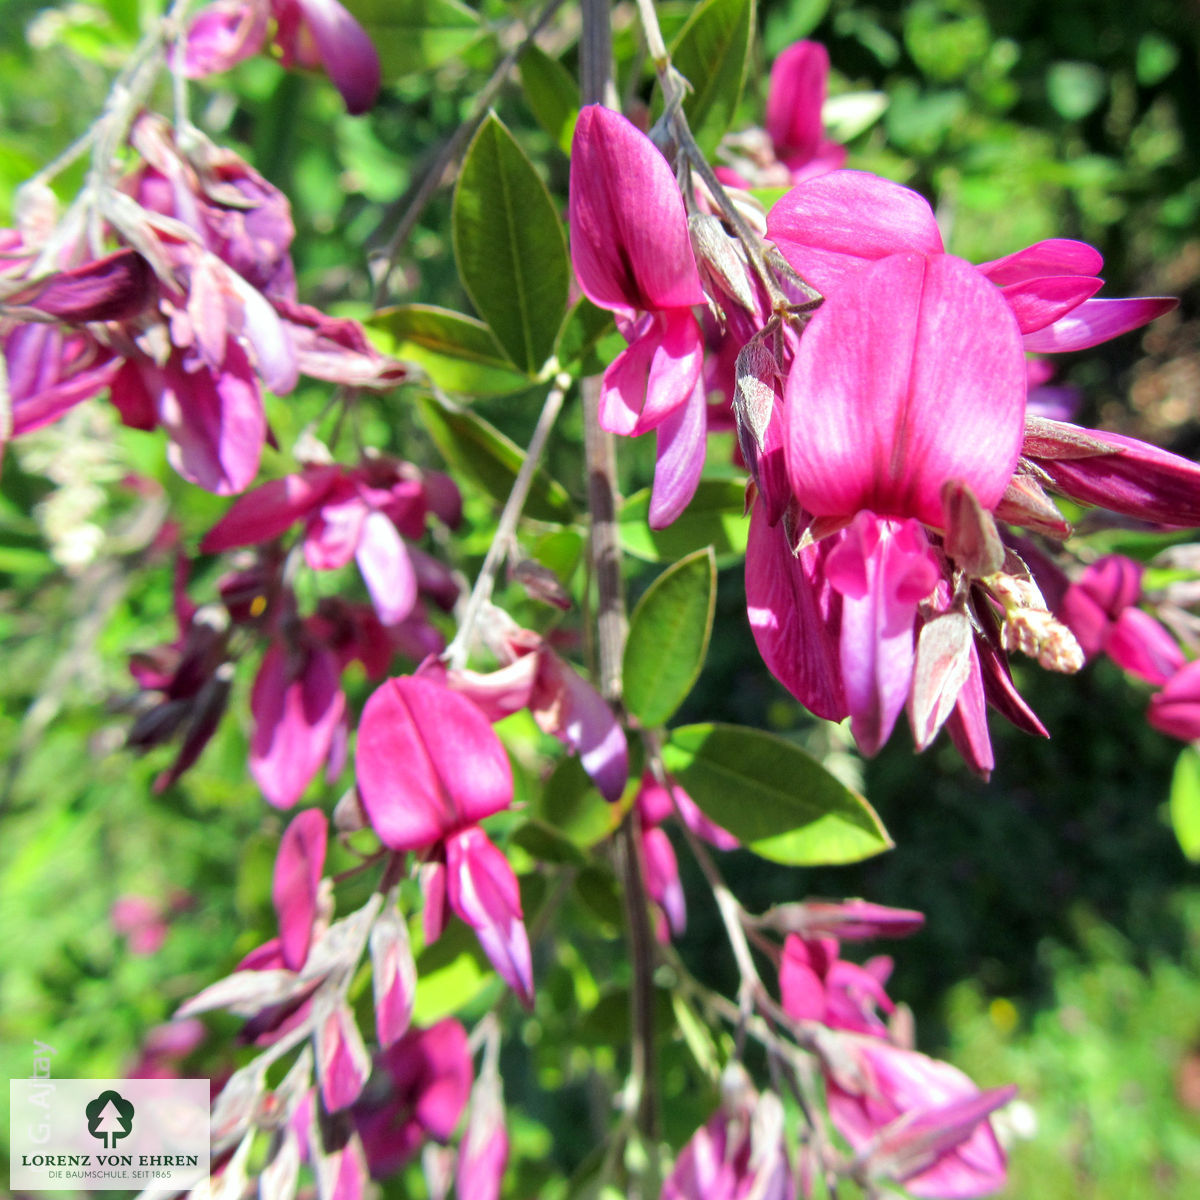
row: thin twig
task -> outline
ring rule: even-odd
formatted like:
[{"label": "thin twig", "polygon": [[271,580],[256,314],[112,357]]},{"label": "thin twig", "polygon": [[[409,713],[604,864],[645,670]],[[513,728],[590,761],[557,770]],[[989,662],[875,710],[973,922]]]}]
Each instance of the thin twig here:
[{"label": "thin twig", "polygon": [[[638,0],[637,7],[649,53],[654,63],[664,99],[664,116],[675,142],[691,168],[698,174],[744,247],[753,267],[768,295],[772,310],[782,315],[788,314],[793,307],[765,258],[762,240],[751,228],[708,163],[695,140],[683,111],[686,88],[683,78],[672,64],[659,25],[653,0]],[[821,295],[797,277],[796,281],[810,301],[820,301]]]},{"label": "thin twig", "polygon": [[562,406],[566,391],[572,382],[570,376],[563,373],[556,376],[545,401],[523,461],[501,515],[496,531],[465,608],[457,633],[443,656],[452,669],[461,669],[466,665],[476,624],[491,597],[498,569],[512,546],[517,525],[547,440]]},{"label": "thin twig", "polygon": [[[383,306],[388,294],[388,283],[401,247],[406,243],[426,207],[440,186],[447,170],[459,158],[476,127],[484,117],[503,84],[520,58],[556,13],[564,0],[549,0],[518,45],[506,55],[477,96],[470,115],[457,128],[447,141],[418,185],[399,201],[402,213],[384,248],[374,256],[376,280],[373,295],[373,306],[376,310]],[[386,224],[391,214],[380,224]]]}]

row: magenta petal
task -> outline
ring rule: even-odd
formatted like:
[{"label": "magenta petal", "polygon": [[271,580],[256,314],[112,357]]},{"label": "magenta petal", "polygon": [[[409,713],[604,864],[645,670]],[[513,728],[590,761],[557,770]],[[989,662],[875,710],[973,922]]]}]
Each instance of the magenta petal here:
[{"label": "magenta petal", "polygon": [[472,1083],[471,1056],[466,1032],[458,1021],[447,1017],[425,1030],[412,1030],[382,1058],[393,1079],[402,1110],[411,1110],[423,1128],[432,1137],[443,1142],[450,1139],[465,1107]]},{"label": "magenta petal", "polygon": [[1194,741],[1200,738],[1200,659],[1187,664],[1172,677],[1160,692],[1151,697],[1147,714],[1148,724],[1162,732],[1185,741]]},{"label": "magenta petal", "polygon": [[532,1007],[533,995],[531,955],[523,918],[517,881],[506,857],[476,825],[448,837],[446,844],[447,870],[447,898],[451,909],[475,931],[482,947],[495,968],[527,1009]]},{"label": "magenta petal", "polygon": [[352,1013],[343,1002],[317,1024],[316,1035],[317,1070],[325,1109],[332,1113],[347,1107],[359,1097],[370,1073],[370,1059]]},{"label": "magenta petal", "polygon": [[266,434],[266,423],[259,389],[245,354],[234,342],[227,342],[225,359],[218,373],[203,367],[187,372],[177,355],[163,368],[163,389],[158,398],[158,418],[172,440],[167,452],[168,462],[187,480],[219,495],[241,492],[254,480]]},{"label": "magenta petal", "polygon": [[325,859],[327,840],[327,821],[320,809],[310,809],[296,815],[282,837],[274,868],[272,886],[272,901],[279,920],[281,951],[284,963],[290,970],[299,971],[306,961],[311,941],[319,887]]},{"label": "magenta petal", "polygon": [[295,804],[328,755],[333,736],[341,720],[345,704],[336,657],[325,648],[311,647],[292,655],[278,643],[272,643],[264,657],[251,695],[251,709],[255,722],[249,757],[250,770],[269,802],[282,809]]},{"label": "magenta petal", "polygon": [[[864,1089],[856,1095],[845,1091],[842,1080],[828,1080],[828,1105],[833,1124],[856,1152],[869,1151],[880,1133],[902,1116],[916,1121],[932,1110],[980,1096],[979,1089],[957,1068],[915,1052],[897,1048],[880,1039],[848,1034],[840,1039],[841,1048],[855,1056],[858,1069],[864,1073]],[[932,1166],[904,1179],[904,1187],[915,1196],[962,1198],[984,1195],[1001,1187],[1005,1180],[1005,1159],[988,1122],[984,1118],[969,1137],[945,1153]]]},{"label": "magenta petal", "polygon": [[831,585],[843,595],[840,643],[840,660],[852,731],[862,753],[871,757],[883,746],[908,698],[915,662],[914,629],[918,601],[932,590],[939,576],[923,532],[914,521],[898,526],[862,512],[828,557],[827,570]]},{"label": "magenta petal", "polygon": [[656,464],[648,518],[651,529],[662,529],[671,524],[685,509],[695,493],[704,465],[706,448],[707,408],[702,380],[698,381],[689,400],[665,418],[657,432]]},{"label": "magenta petal", "polygon": [[1052,276],[1017,282],[1003,287],[1002,292],[1016,318],[1020,332],[1025,335],[1038,331],[1060,319],[1086,301],[1101,288],[1103,280],[1080,276]]},{"label": "magenta petal", "polygon": [[760,653],[770,672],[810,711],[827,720],[838,721],[848,715],[838,658],[841,601],[824,576],[824,560],[830,548],[828,540],[793,557],[782,524],[771,528],[762,504],[756,504],[751,519],[747,551],[745,581],[749,622]]},{"label": "magenta petal", "polygon": [[664,831],[655,826],[642,830],[641,841],[642,856],[647,893],[652,901],[660,907],[665,915],[672,934],[679,937],[686,931],[686,901],[678,870],[677,860],[669,838]]},{"label": "magenta petal", "polygon": [[[101,349],[89,334],[69,331],[52,324],[19,324],[2,340],[11,403],[12,437],[29,432],[59,419],[66,411],[112,384],[111,398],[126,424],[141,428],[154,428],[153,400],[138,369]],[[141,418],[141,424],[129,417]]]},{"label": "magenta petal", "polygon": [[417,598],[417,581],[405,543],[393,524],[382,512],[372,512],[366,515],[356,553],[356,559],[377,613],[385,625],[397,623],[405,619],[412,611]]},{"label": "magenta petal", "polygon": [[997,260],[978,264],[977,269],[1001,288],[1047,276],[1097,276],[1103,267],[1103,259],[1099,252],[1086,243],[1068,239],[1047,239]]},{"label": "magenta petal", "polygon": [[314,570],[333,570],[347,565],[356,554],[368,512],[367,504],[352,490],[348,480],[339,479],[336,486],[329,491],[321,502],[319,510],[310,520],[307,527],[304,544],[305,561]]},{"label": "magenta petal", "polygon": [[260,49],[266,37],[269,11],[266,5],[249,0],[217,0],[201,10],[188,28],[182,73],[189,79],[197,79],[228,70]]},{"label": "magenta petal", "polygon": [[209,554],[268,541],[278,536],[317,507],[339,477],[342,470],[335,466],[308,468],[302,473],[267,483],[238,498],[225,515],[205,536],[200,545],[201,553]]},{"label": "magenta petal", "polygon": [[1026,351],[1040,353],[1063,352],[1087,349],[1142,326],[1177,307],[1178,299],[1171,297],[1142,297],[1127,299],[1090,299],[1051,325],[1034,333],[1025,335],[1023,340]]},{"label": "magenta petal", "polygon": [[1109,632],[1104,648],[1113,661],[1124,670],[1156,685],[1165,685],[1185,664],[1186,660],[1181,649],[1169,631],[1151,615],[1138,608],[1130,607],[1121,613]]},{"label": "magenta petal", "polygon": [[393,904],[389,904],[375,921],[370,934],[370,947],[377,1033],[381,1048],[387,1049],[409,1029],[414,1004],[417,979],[406,923]]},{"label": "magenta petal", "polygon": [[767,234],[795,270],[826,297],[865,263],[904,251],[933,255],[940,254],[944,248],[931,207],[918,193],[870,173],[842,169],[802,182],[781,198],[767,214]]},{"label": "magenta petal", "polygon": [[583,291],[597,305],[612,310],[641,311],[690,307],[705,302],[689,238],[683,199],[671,167],[649,138],[619,114],[596,104],[581,108],[574,134],[571,156],[569,214],[572,262]]},{"label": "magenta petal", "polygon": [[508,757],[485,716],[471,701],[428,679],[401,676],[387,681],[367,700],[359,726],[356,767],[362,802],[374,829],[385,844],[396,851],[431,847],[445,835],[507,807],[512,800],[513,782]]},{"label": "magenta petal", "polygon": [[602,428],[618,434],[641,434],[657,427],[666,418],[689,401],[698,387],[702,387],[703,344],[698,324],[689,309],[656,313],[637,322],[635,341],[605,370],[599,415]]},{"label": "magenta petal", "polygon": [[987,723],[987,706],[978,654],[973,643],[970,651],[971,667],[967,680],[960,691],[955,707],[946,722],[947,732],[963,759],[971,770],[985,779],[989,778],[995,764]]},{"label": "magenta petal", "polygon": [[1114,554],[1104,556],[1087,566],[1077,581],[1067,587],[1055,608],[1057,614],[1068,625],[1088,657],[1093,657],[1102,651],[1111,625],[1124,611],[1137,603],[1141,596],[1141,584],[1144,566],[1124,556]]},{"label": "magenta petal", "polygon": [[865,508],[881,516],[914,517],[931,526],[943,525],[941,487],[949,478],[967,482],[983,506],[993,508],[1007,489],[1024,437],[1026,369],[1015,321],[1001,295],[966,262],[945,254],[930,258],[907,254],[893,256],[867,267],[819,309],[804,335],[786,387],[788,473],[800,505],[816,515],[849,516]]},{"label": "magenta petal", "polygon": [[154,301],[156,289],[155,275],[147,260],[135,250],[124,249],[54,275],[34,285],[31,293],[9,298],[8,303],[27,305],[67,323],[81,324],[91,321],[123,321],[135,317]]},{"label": "magenta petal", "polygon": [[1115,452],[1074,459],[1035,459],[1050,478],[1052,487],[1072,499],[1139,519],[1174,526],[1200,526],[1200,465],[1139,440],[1114,433],[1086,430],[1087,437],[1109,444]]},{"label": "magenta petal", "polygon": [[822,108],[825,98],[829,64],[829,53],[822,44],[810,41],[799,41],[783,50],[776,59],[771,69],[765,120],[765,127],[781,159],[796,158],[806,161],[816,156],[823,139]]},{"label": "magenta petal", "polygon": [[554,697],[553,710],[558,721],[552,731],[579,757],[582,766],[606,800],[614,802],[620,799],[628,778],[627,745],[623,729],[612,710],[593,686],[579,676],[569,665],[546,651],[550,669],[543,667],[544,673],[552,678]]},{"label": "magenta petal", "polygon": [[472,1093],[468,1126],[460,1147],[455,1177],[455,1191],[459,1200],[499,1200],[502,1182],[509,1155],[509,1140],[504,1124],[504,1115],[498,1075],[493,1074],[491,1082],[484,1075]]},{"label": "magenta petal", "polygon": [[905,1113],[881,1132],[877,1143],[866,1156],[865,1171],[870,1177],[901,1182],[923,1176],[941,1163],[939,1178],[935,1182],[927,1178],[918,1187],[918,1192],[941,1198],[953,1195],[971,1197],[979,1194],[980,1183],[971,1165],[953,1159],[950,1154],[969,1141],[992,1112],[1011,1101],[1018,1091],[1015,1085],[971,1095],[911,1114]]},{"label": "magenta petal", "polygon": [[268,389],[277,395],[285,395],[293,390],[298,380],[298,362],[288,329],[268,300],[237,272],[221,264],[220,278],[225,285],[233,291],[241,302],[241,332],[254,353],[254,360],[259,376]]},{"label": "magenta petal", "polygon": [[382,354],[372,346],[359,322],[346,318],[332,317],[311,306],[268,293],[274,308],[283,319],[296,355],[297,365],[301,374],[351,387],[390,388],[404,381],[409,373],[406,365]]},{"label": "magenta petal", "polygon": [[345,8],[335,0],[298,0],[324,68],[345,102],[348,112],[353,115],[363,114],[374,105],[380,86],[380,64],[377,52],[369,36]]}]

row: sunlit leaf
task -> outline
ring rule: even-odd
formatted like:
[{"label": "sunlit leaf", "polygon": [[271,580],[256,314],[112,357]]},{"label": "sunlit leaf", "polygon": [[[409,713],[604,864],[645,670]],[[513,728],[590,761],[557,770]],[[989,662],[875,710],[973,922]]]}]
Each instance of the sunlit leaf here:
[{"label": "sunlit leaf", "polygon": [[702,480],[692,500],[682,515],[667,528],[660,530],[650,529],[648,522],[650,489],[639,491],[625,501],[617,515],[622,548],[631,555],[648,561],[663,562],[675,561],[697,550],[712,545],[719,565],[726,565],[744,556],[748,538],[748,519],[744,516],[745,486],[741,480]]},{"label": "sunlit leaf", "polygon": [[700,673],[707,650],[715,608],[716,586],[716,562],[711,546],[689,556],[664,572],[642,597],[633,614],[624,653],[623,678],[624,699],[627,709],[646,727],[653,728],[665,724],[685,700]]},{"label": "sunlit leaf", "polygon": [[538,173],[507,129],[494,115],[488,115],[469,146],[454,195],[453,240],[460,277],[475,306],[512,362],[529,374],[537,374],[551,353],[566,312],[569,274],[566,241],[558,212]]},{"label": "sunlit leaf", "polygon": [[371,37],[379,53],[385,80],[432,69],[461,54],[483,34],[479,15],[460,0],[354,0],[352,7],[355,16]]},{"label": "sunlit leaf", "polygon": [[860,861],[890,848],[893,844],[874,811],[863,797],[847,787],[806,751],[780,737],[746,727],[716,724],[697,724],[673,730],[663,750],[663,763],[705,813],[760,856],[789,865],[829,865]]},{"label": "sunlit leaf", "polygon": [[697,142],[706,153],[711,153],[732,123],[744,83],[755,16],[755,0],[705,0],[693,13],[671,49],[672,64],[689,80],[692,90],[684,100],[684,111]]},{"label": "sunlit leaf", "polygon": [[1176,762],[1171,782],[1169,807],[1171,823],[1181,848],[1186,857],[1193,862],[1200,862],[1200,754],[1194,746],[1188,746],[1181,753]]},{"label": "sunlit leaf", "polygon": [[519,71],[522,88],[536,119],[562,150],[569,153],[575,124],[580,106],[580,88],[570,73],[559,60],[550,57],[532,43],[523,53],[519,62]]},{"label": "sunlit leaf", "polygon": [[513,392],[529,386],[529,378],[515,371],[486,325],[474,318],[429,305],[406,305],[380,311],[365,322],[368,333],[381,350],[395,357],[419,364],[441,389],[477,396],[498,395]]}]

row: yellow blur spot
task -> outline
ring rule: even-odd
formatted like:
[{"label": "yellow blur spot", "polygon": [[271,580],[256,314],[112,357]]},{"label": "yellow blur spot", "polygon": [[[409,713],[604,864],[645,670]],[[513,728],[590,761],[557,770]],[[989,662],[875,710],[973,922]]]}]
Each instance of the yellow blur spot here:
[{"label": "yellow blur spot", "polygon": [[999,997],[992,1000],[988,1009],[989,1018],[996,1029],[1003,1034],[1011,1034],[1016,1027],[1019,1017],[1018,1011],[1013,1003],[1006,998]]},{"label": "yellow blur spot", "polygon": [[251,616],[256,618],[261,615],[266,610],[267,604],[266,597],[260,594],[254,597],[250,605],[250,612]]}]

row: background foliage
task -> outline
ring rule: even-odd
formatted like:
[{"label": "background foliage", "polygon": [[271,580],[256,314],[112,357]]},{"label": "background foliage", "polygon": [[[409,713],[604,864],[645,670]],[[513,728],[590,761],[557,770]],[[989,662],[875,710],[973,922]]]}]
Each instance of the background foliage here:
[{"label": "background foliage", "polygon": [[[899,846],[860,867],[799,872],[738,855],[728,875],[748,907],[806,895],[858,895],[927,912],[926,931],[896,948],[895,994],[913,1004],[925,1050],[944,1052],[982,1085],[1021,1084],[1010,1193],[1050,1200],[1193,1196],[1200,1169],[1200,891],[1163,812],[1178,747],[1144,726],[1144,696],[1105,662],[1072,681],[1031,672],[1017,681],[1054,736],[1042,744],[996,726],[998,772],[985,787],[940,743],[918,760],[900,736],[865,768],[836,731],[810,721],[764,671],[745,627],[741,577],[718,546],[717,637],[679,721],[735,720],[783,733],[859,779]],[[130,1069],[146,1030],[272,932],[269,874],[282,825],[246,774],[246,715],[228,721],[195,770],[161,796],[150,787],[164,760],[123,751],[128,651],[172,639],[171,559],[150,537],[167,503],[189,548],[225,506],[181,482],[164,464],[160,436],[121,429],[106,408],[92,404],[14,448],[0,477],[0,946],[0,1074],[28,1075],[34,1037],[54,1045],[56,1074],[111,1076]],[[850,163],[913,185],[932,198],[951,250],[979,262],[1045,236],[1082,237],[1104,252],[1108,295],[1173,292],[1184,299],[1174,315],[1066,365],[1064,376],[1086,390],[1088,419],[1193,454],[1200,448],[1200,144],[1197,11],[1192,4],[1106,0],[925,0],[867,5],[843,0],[764,0],[741,124],[759,122],[769,60],[798,36],[826,41],[834,64],[833,93],[885,92],[887,110],[850,140]],[[255,58],[193,100],[198,123],[237,148],[293,200],[300,295],[357,316],[371,311],[365,248],[381,244],[440,141],[467,115],[493,64],[514,4],[362,0],[351,5],[379,41],[388,89],[369,118],[348,118],[330,86]],[[544,999],[503,1062],[514,1140],[513,1195],[554,1194],[609,1121],[588,1072],[623,1053],[628,1019],[612,878],[584,873],[561,904],[579,937],[536,966]],[[6,0],[0,28],[0,224],[9,222],[13,188],[86,128],[153,0],[108,0],[46,8],[32,0]],[[495,107],[559,200],[565,195],[568,131],[573,47],[556,34],[526,59]],[[471,311],[453,270],[450,191],[437,197],[410,240],[403,299]],[[711,1085],[697,1076],[675,1012],[661,1022],[671,1138],[682,1140],[712,1107]],[[456,436],[422,419],[403,390],[365,416],[364,442],[433,460]],[[446,970],[422,982],[420,1020],[449,1011],[482,977],[465,939],[439,946]],[[136,956],[108,920],[112,903],[129,893],[151,898],[170,923],[161,953]],[[715,915],[696,901],[679,951],[699,977],[727,985],[734,977]],[[543,396],[502,379],[474,411],[524,445]],[[547,467],[579,503],[579,413],[565,413]],[[319,412],[325,393],[314,384],[269,411],[281,447]],[[565,777],[552,820],[580,845],[604,832]],[[479,489],[468,496],[467,555],[483,556],[494,506]],[[569,572],[581,545],[569,526],[536,552]],[[647,448],[622,445],[627,494],[649,482]],[[617,10],[624,83],[633,93],[631,14]],[[188,1065],[218,1074],[234,1063],[211,1039]],[[633,559],[628,583],[635,599],[663,568]],[[191,589],[205,599],[217,568],[201,563]],[[668,38],[693,6],[662,5]],[[722,456],[713,452],[710,489],[721,492]],[[150,498],[125,482],[133,474],[155,482]]]}]

